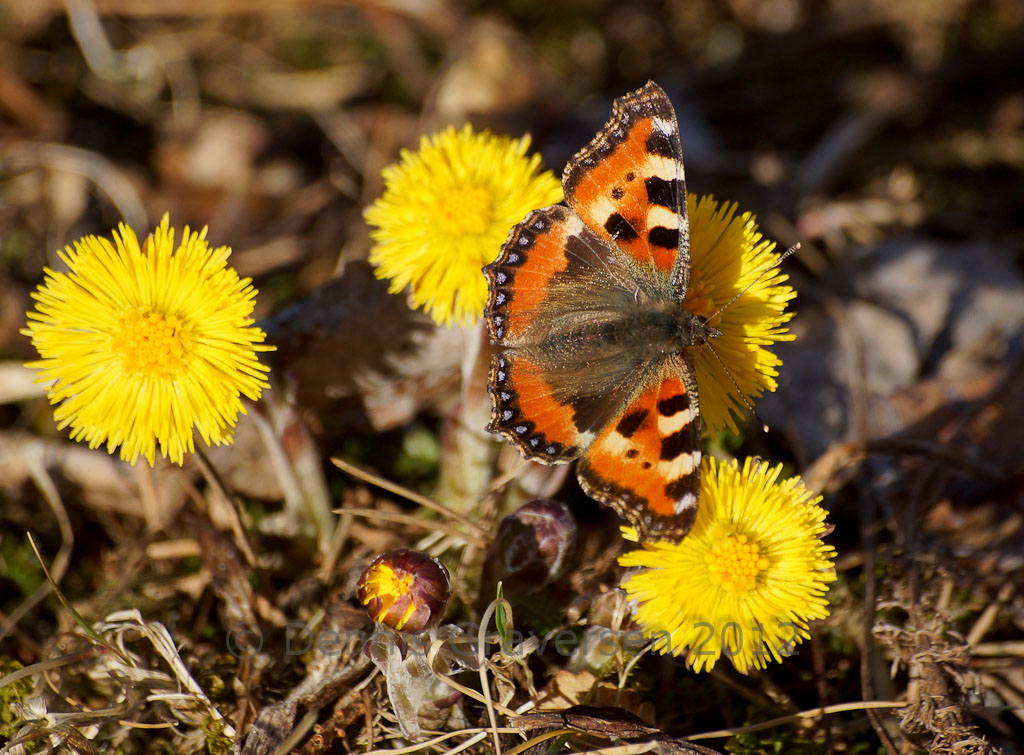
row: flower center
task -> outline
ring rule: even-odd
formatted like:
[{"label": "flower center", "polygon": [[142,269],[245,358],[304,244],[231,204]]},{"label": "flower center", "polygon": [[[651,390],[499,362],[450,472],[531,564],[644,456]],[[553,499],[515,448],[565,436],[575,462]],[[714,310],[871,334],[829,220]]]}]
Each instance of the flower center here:
[{"label": "flower center", "polygon": [[759,554],[759,546],[744,535],[729,535],[715,543],[705,558],[712,583],[718,585],[731,592],[748,591],[755,585],[759,573],[767,569],[770,561]]},{"label": "flower center", "polygon": [[[380,609],[377,613],[376,621],[386,615],[393,605],[400,599],[409,595],[412,587],[413,577],[411,573],[403,571],[399,572],[385,565],[380,565],[373,569],[367,579],[367,594],[369,599],[377,598],[381,603]],[[415,609],[411,601],[406,615],[399,624],[399,628]]]},{"label": "flower center", "polygon": [[694,285],[692,282],[685,299],[685,309],[692,313],[705,318],[710,317],[715,311],[714,304],[706,288],[700,284]]},{"label": "flower center", "polygon": [[181,369],[192,341],[192,331],[178,317],[157,312],[145,312],[130,310],[120,317],[118,330],[112,338],[112,350],[121,357],[123,368],[126,372],[144,372],[151,376],[167,376]]},{"label": "flower center", "polygon": [[464,185],[453,188],[442,196],[439,222],[443,231],[456,235],[476,235],[484,232],[491,220],[491,193],[482,187],[471,185]]}]

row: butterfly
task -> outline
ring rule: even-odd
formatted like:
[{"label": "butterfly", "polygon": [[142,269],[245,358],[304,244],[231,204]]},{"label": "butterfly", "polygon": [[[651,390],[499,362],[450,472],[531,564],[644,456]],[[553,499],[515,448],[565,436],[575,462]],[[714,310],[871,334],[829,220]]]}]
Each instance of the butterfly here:
[{"label": "butterfly", "polygon": [[612,119],[565,165],[562,180],[566,203],[534,211],[513,229],[495,261],[483,268],[490,289],[485,315],[492,342],[499,348],[491,362],[488,388],[492,401],[491,432],[502,434],[528,458],[548,465],[576,460],[578,481],[589,496],[608,505],[637,529],[641,540],[681,541],[695,522],[700,490],[700,416],[696,375],[690,351],[721,335],[706,319],[683,308],[690,276],[690,248],[683,160],[676,114],[668,97],[655,82],[615,100]]}]

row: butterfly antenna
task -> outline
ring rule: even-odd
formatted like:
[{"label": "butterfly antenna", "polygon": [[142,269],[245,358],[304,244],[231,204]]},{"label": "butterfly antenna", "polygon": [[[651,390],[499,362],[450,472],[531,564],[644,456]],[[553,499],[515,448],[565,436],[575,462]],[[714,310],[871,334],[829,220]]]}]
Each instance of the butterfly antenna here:
[{"label": "butterfly antenna", "polygon": [[723,369],[736,390],[742,402],[746,408],[760,425],[763,432],[767,433],[770,430],[769,426],[757,412],[748,400],[731,372],[712,345],[710,341],[704,343],[708,347],[715,358]]},{"label": "butterfly antenna", "polygon": [[769,272],[777,267],[789,256],[797,251],[802,247],[798,242],[782,254],[770,265],[760,272],[756,278],[742,290],[738,293],[724,305],[706,319],[709,322],[718,316],[732,305],[738,299],[746,293],[764,277]]},{"label": "butterfly antenna", "polygon": [[[710,316],[706,318],[705,322],[710,322],[731,306],[737,300],[755,285],[769,272],[777,267],[788,257],[800,249],[801,245],[797,243],[782,254],[770,265],[760,272],[756,278],[742,290]],[[745,407],[760,425],[763,431],[767,433],[770,428],[753,407],[731,372],[709,341],[705,343],[730,380]]]}]

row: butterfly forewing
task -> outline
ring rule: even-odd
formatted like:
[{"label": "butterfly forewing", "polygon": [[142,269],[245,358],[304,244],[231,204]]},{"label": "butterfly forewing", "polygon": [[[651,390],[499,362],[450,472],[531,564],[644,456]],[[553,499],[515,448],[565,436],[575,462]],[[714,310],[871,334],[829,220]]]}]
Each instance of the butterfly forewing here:
[{"label": "butterfly forewing", "polygon": [[647,269],[657,271],[661,281],[680,278],[675,284],[677,296],[685,296],[689,266],[689,244],[684,171],[676,117],[669,98],[657,84],[649,82],[646,86],[615,101],[612,118],[587,146],[573,157],[563,173],[563,185],[567,203],[591,229],[615,244]]}]

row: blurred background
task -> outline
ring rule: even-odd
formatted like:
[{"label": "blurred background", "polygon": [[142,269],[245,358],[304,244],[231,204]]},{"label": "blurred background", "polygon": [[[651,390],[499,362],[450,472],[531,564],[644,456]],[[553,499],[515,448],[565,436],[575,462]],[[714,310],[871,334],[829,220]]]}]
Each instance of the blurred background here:
[{"label": "blurred background", "polygon": [[[364,262],[370,245],[362,210],[383,191],[380,170],[425,133],[466,122],[516,137],[526,133],[555,174],[608,118],[612,100],[653,78],[669,93],[679,118],[689,191],[739,203],[781,247],[803,245],[783,266],[797,292],[794,342],[781,345],[780,389],[757,404],[771,431],[729,440],[731,450],[785,462],[828,498],[842,570],[861,579],[881,552],[891,566],[884,579],[840,589],[834,614],[858,638],[864,599],[945,609],[936,637],[968,634],[987,605],[1000,607],[983,632],[1015,644],[971,666],[992,695],[993,710],[972,720],[1007,747],[1022,734],[1024,605],[1019,590],[1024,558],[1024,342],[1024,4],[1017,0],[680,0],[661,2],[511,0],[506,2],[427,0],[0,0],[0,589],[0,607],[9,614],[37,584],[20,532],[38,531],[52,554],[67,540],[28,482],[32,472],[18,452],[32,438],[54,453],[71,454],[22,361],[36,357],[21,329],[43,266],[56,264],[56,250],[87,233],[106,234],[122,220],[144,235],[169,211],[172,225],[209,226],[211,243],[232,246],[232,265],[260,289],[257,315],[279,350],[269,360],[323,454],[341,454],[415,489],[430,490],[437,478],[438,432],[458,390],[462,341],[389,295]],[[190,483],[158,491],[165,507],[155,512],[125,493],[129,472],[102,472],[63,469],[87,494],[68,508],[81,570],[63,583],[70,595],[100,602],[114,564],[139,564],[135,533],[177,532]],[[275,499],[275,486],[236,451],[221,457],[229,483],[254,498]],[[21,626],[20,650],[37,646],[58,624],[52,606]],[[907,649],[891,638],[873,678],[887,685],[885,664]],[[850,648],[849,699],[859,697],[856,651]],[[910,631],[922,631],[921,620],[904,612],[887,618]]]}]

